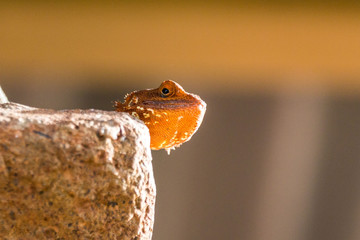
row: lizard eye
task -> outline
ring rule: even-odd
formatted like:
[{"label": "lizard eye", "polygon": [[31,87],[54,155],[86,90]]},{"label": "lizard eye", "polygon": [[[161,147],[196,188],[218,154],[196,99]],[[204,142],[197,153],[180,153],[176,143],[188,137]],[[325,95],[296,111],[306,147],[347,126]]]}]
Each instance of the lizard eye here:
[{"label": "lizard eye", "polygon": [[159,95],[163,98],[167,98],[172,96],[178,93],[178,88],[175,82],[168,80],[162,83],[158,89],[158,91]]},{"label": "lizard eye", "polygon": [[163,97],[166,97],[170,95],[170,90],[168,88],[164,87],[165,88],[162,88],[161,92]]},{"label": "lizard eye", "polygon": [[165,88],[163,88],[162,91],[163,94],[165,95],[169,93],[170,92],[169,89]]}]

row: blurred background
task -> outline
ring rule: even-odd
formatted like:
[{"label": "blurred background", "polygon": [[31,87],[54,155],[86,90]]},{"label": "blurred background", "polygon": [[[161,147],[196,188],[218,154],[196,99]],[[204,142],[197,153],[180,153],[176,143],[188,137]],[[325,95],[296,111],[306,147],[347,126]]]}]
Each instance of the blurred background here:
[{"label": "blurred background", "polygon": [[1,1],[0,6],[0,84],[11,101],[42,108],[65,109],[74,108],[112,110],[112,100],[122,99],[126,93],[134,90],[158,87],[163,80],[172,79],[181,84],[185,90],[200,95],[209,105],[202,125],[191,141],[167,155],[165,151],[153,151],[153,163],[157,187],[156,217],[153,240],[213,239],[282,240],[360,239],[360,1],[267,1],[193,1],[124,1],[120,3],[88,1],[19,1]]}]

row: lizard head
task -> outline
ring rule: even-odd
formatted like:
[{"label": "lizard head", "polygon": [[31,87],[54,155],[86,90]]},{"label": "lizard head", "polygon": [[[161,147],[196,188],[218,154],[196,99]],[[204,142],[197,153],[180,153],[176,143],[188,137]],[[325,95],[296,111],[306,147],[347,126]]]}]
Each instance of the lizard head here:
[{"label": "lizard head", "polygon": [[135,91],[125,96],[125,103],[115,102],[116,111],[123,112],[127,112],[133,116],[142,120],[149,129],[151,141],[150,147],[155,150],[164,149],[169,150],[179,146],[183,143],[189,140],[199,127],[203,119],[206,109],[206,103],[198,96],[194,94],[188,93],[177,83],[170,80],[165,80],[158,88]]}]

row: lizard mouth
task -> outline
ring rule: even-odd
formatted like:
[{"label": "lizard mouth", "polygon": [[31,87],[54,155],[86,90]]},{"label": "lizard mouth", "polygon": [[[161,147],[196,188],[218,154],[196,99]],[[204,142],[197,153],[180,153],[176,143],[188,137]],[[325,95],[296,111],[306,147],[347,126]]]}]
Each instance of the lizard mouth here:
[{"label": "lizard mouth", "polygon": [[195,107],[201,104],[201,100],[200,102],[198,101],[194,102],[193,100],[165,100],[164,102],[163,98],[161,101],[151,100],[147,100],[142,102],[142,105],[147,108],[164,109],[173,109],[190,108]]}]

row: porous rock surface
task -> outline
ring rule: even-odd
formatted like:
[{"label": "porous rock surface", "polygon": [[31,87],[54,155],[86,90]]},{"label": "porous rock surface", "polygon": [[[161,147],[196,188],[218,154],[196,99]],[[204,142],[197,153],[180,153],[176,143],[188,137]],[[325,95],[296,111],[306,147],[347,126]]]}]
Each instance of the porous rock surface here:
[{"label": "porous rock surface", "polygon": [[127,114],[94,110],[68,110],[58,111],[32,108],[12,103],[0,104],[0,239],[151,239],[154,215],[155,196],[156,192],[152,169],[148,129],[141,122],[134,119]]}]

